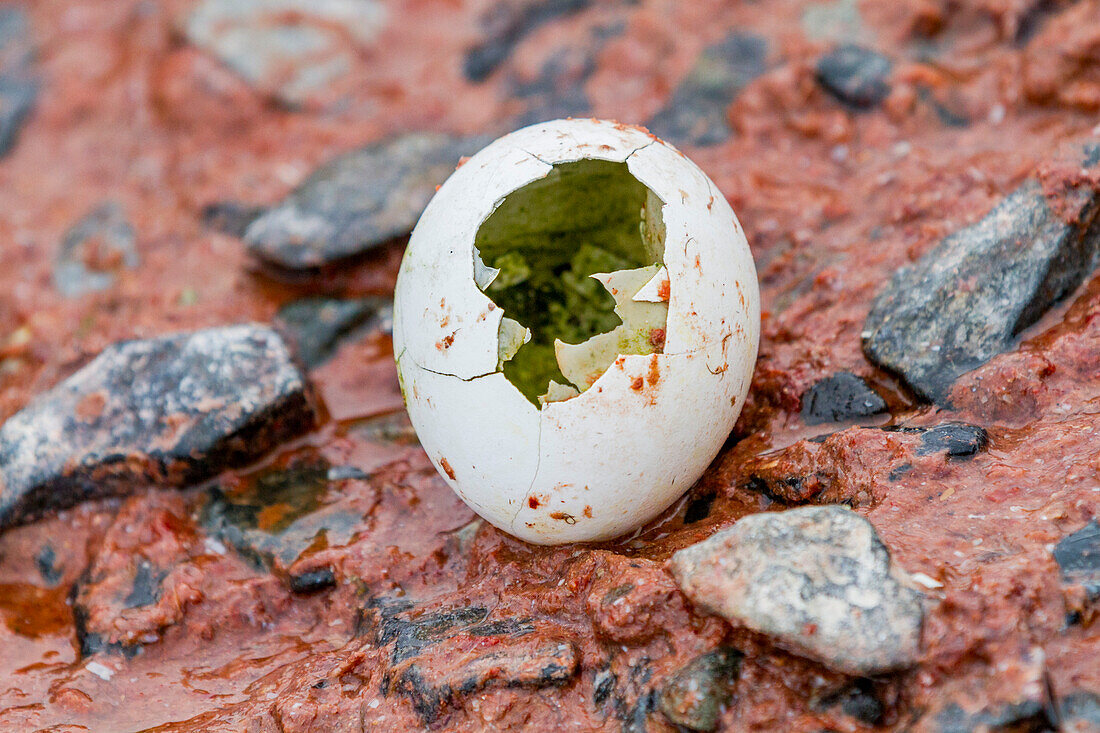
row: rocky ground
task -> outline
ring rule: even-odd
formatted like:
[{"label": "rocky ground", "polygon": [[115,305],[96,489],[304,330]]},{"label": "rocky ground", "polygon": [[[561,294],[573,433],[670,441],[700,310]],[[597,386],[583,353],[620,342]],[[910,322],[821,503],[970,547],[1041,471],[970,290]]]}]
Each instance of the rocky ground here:
[{"label": "rocky ground", "polygon": [[[1100,731],[1100,124],[1100,4],[1095,0],[765,0],[749,3],[600,0],[183,0],[112,2],[0,0],[0,552],[0,727],[6,730],[484,730]],[[593,115],[646,125],[700,163],[736,209],[757,262],[764,310],[760,358],[746,407],[726,446],[702,479],[662,517],[628,537],[600,545],[533,548],[484,524],[448,491],[421,450],[403,412],[392,359],[390,297],[405,238],[433,191],[461,159],[515,126],[565,115]]]}]

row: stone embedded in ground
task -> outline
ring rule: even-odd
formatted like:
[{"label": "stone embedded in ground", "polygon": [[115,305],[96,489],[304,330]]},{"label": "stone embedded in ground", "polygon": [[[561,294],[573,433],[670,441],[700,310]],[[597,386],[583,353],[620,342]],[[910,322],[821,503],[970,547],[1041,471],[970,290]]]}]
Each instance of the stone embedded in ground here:
[{"label": "stone embedded in ground", "polygon": [[665,106],[647,123],[647,127],[656,135],[673,143],[700,146],[714,145],[726,141],[732,133],[726,114],[727,108],[741,90],[766,70],[767,54],[767,42],[763,37],[741,32],[733,32],[717,43],[705,49],[686,78],[679,84]]},{"label": "stone embedded in ground", "polygon": [[915,721],[904,729],[916,733],[971,733],[979,731],[1045,731],[1057,728],[1050,714],[1053,709],[1044,662],[1044,655],[1040,648],[1033,648],[1014,658],[996,660],[996,664],[990,664],[989,672],[977,678],[961,678],[938,689],[930,706],[917,708]]},{"label": "stone embedded in ground", "polygon": [[32,66],[34,53],[29,19],[23,10],[13,5],[0,5],[0,158],[14,147],[21,129],[37,97],[38,85],[34,78]]},{"label": "stone embedded in ground", "polygon": [[376,0],[312,0],[308,4],[295,0],[202,0],[184,20],[183,33],[189,42],[218,59],[256,89],[288,105],[294,106],[325,98],[352,69],[360,53],[371,46],[387,20],[386,8]]},{"label": "stone embedded in ground", "polygon": [[1100,733],[1100,694],[1084,691],[1075,691],[1059,698],[1057,707],[1060,726],[1059,730],[1063,733]]},{"label": "stone embedded in ground", "polygon": [[866,29],[856,0],[833,0],[807,5],[803,11],[800,21],[803,31],[810,40],[855,43],[866,40],[871,34]]},{"label": "stone embedded in ground", "polygon": [[839,372],[819,381],[803,394],[801,415],[803,422],[809,425],[846,420],[874,415],[886,411],[887,405],[881,396],[868,386],[864,380],[849,372]]},{"label": "stone embedded in ground", "polygon": [[844,44],[834,49],[820,58],[815,66],[815,77],[822,88],[838,100],[856,110],[865,110],[877,106],[887,97],[890,91],[889,77],[892,71],[892,63],[888,58],[873,50],[853,44]]},{"label": "stone embedded in ground", "polygon": [[392,647],[382,683],[385,693],[406,696],[425,725],[433,725],[447,709],[461,705],[466,697],[489,686],[540,688],[565,684],[576,674],[579,656],[575,647],[554,629],[545,629],[526,618],[491,619],[488,607],[473,606],[416,615],[413,603],[396,599],[373,599],[363,610],[358,629],[358,634],[371,636],[376,647]]},{"label": "stone embedded in ground", "polygon": [[[945,461],[968,458],[988,448],[988,435],[982,427],[959,423],[946,423],[933,426],[892,425],[876,427],[856,427],[795,442],[783,448],[750,458],[743,464],[740,488],[764,494],[774,501],[789,503],[841,503],[855,507],[874,506],[889,493],[891,483],[900,479],[916,468],[925,475],[941,469]],[[864,460],[869,456],[880,456],[881,462]]]},{"label": "stone embedded in ground", "polygon": [[212,203],[203,207],[201,214],[202,221],[205,226],[233,237],[242,238],[252,222],[266,211],[267,207],[230,201]]},{"label": "stone embedded in ground", "polygon": [[264,262],[285,270],[312,270],[365,253],[385,243],[409,233],[438,186],[451,174],[462,156],[476,153],[489,139],[481,137],[457,138],[433,133],[410,133],[342,155],[317,170],[281,202],[273,206],[249,225],[244,238],[250,252]]},{"label": "stone embedded in ground", "polygon": [[563,16],[582,10],[591,4],[591,0],[497,0],[482,17],[481,23],[485,37],[482,41],[467,51],[463,64],[464,73],[471,82],[482,82],[510,57],[516,46],[527,36],[542,25]]},{"label": "stone embedded in ground", "polygon": [[859,675],[877,674],[902,669],[915,664],[919,657],[922,619],[921,594],[909,586],[906,574],[892,563],[889,552],[869,522],[843,506],[816,506],[745,516],[733,527],[674,554],[671,569],[685,594],[702,608],[772,638],[776,645],[819,661],[842,672]]},{"label": "stone embedded in ground", "polygon": [[246,463],[311,427],[314,419],[305,379],[280,336],[266,326],[247,324],[115,344],[63,382],[34,400],[0,427],[0,527],[20,523],[89,498],[137,491],[149,485],[184,486],[206,479],[228,467]]},{"label": "stone embedded in ground", "polygon": [[[358,486],[352,491],[343,492],[344,481],[361,481],[364,475],[346,470],[352,467],[332,467],[320,457],[311,456],[285,465],[274,465],[252,475],[228,481],[211,490],[200,514],[202,524],[211,534],[232,547],[260,569],[272,569],[286,574],[292,589],[301,592],[319,589],[336,581],[332,568],[295,565],[317,546],[331,548],[346,545],[363,526],[363,519],[376,502],[376,493]],[[330,575],[332,582],[324,580]]]},{"label": "stone embedded in ground", "polygon": [[202,600],[200,568],[191,560],[200,551],[201,543],[184,500],[178,495],[162,494],[125,503],[95,550],[89,567],[72,588],[72,607],[81,654],[87,656],[105,651],[119,652],[131,656],[139,652],[142,645],[157,641],[162,629],[181,621],[187,605]]},{"label": "stone embedded in ground", "polygon": [[387,299],[369,298],[344,300],[320,297],[307,297],[289,303],[278,310],[275,322],[288,337],[300,362],[309,369],[319,366],[333,357],[341,344],[374,323],[379,325],[392,321],[392,302]]},{"label": "stone embedded in ground", "polygon": [[1100,600],[1100,524],[1094,519],[1084,527],[1064,538],[1054,547],[1053,555],[1061,570],[1063,580],[1067,583],[1083,586],[1088,600]]},{"label": "stone embedded in ground", "polygon": [[53,284],[62,295],[73,298],[111,288],[117,280],[117,275],[123,268],[132,269],[138,267],[140,261],[136,246],[134,230],[121,206],[114,202],[107,202],[94,208],[73,225],[64,235],[53,271]]},{"label": "stone embedded in ground", "polygon": [[743,653],[731,648],[723,648],[699,656],[675,673],[664,685],[660,699],[660,708],[667,718],[675,724],[694,731],[712,731],[716,729],[722,709],[729,701],[732,693],[732,686],[736,679]]},{"label": "stone embedded in ground", "polygon": [[826,708],[837,707],[845,714],[854,718],[867,725],[876,726],[882,724],[885,711],[883,703],[876,692],[872,681],[866,678],[860,678],[853,681],[837,692],[828,696],[821,701],[820,708]]},{"label": "stone embedded in ground", "polygon": [[1100,195],[1086,184],[1071,189],[1060,217],[1036,180],[1029,180],[1010,194],[977,223],[951,234],[916,263],[899,269],[876,298],[864,325],[863,348],[869,360],[901,376],[918,395],[930,401],[945,402],[954,380],[1011,347],[1022,330],[1036,321],[1050,306],[1071,292],[1094,268],[1100,249],[1100,231],[1089,231],[1100,204]]}]

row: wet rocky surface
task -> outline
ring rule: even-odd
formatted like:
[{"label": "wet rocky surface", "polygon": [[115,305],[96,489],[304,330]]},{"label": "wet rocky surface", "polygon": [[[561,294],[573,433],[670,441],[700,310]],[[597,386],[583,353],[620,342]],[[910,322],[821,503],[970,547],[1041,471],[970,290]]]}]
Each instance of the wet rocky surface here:
[{"label": "wet rocky surface", "polygon": [[974,425],[946,423],[941,425],[923,426],[892,425],[879,427],[853,428],[800,441],[778,451],[759,455],[745,464],[740,487],[785,503],[843,503],[854,506],[872,507],[888,496],[892,485],[910,475],[934,475],[951,460],[964,460],[986,449],[989,441],[985,429]]},{"label": "wet rocky surface", "polygon": [[708,146],[725,141],[732,133],[727,117],[727,109],[735,97],[746,85],[766,71],[768,48],[767,39],[749,33],[735,32],[703,50],[690,72],[676,88],[665,106],[650,119],[647,125],[654,134],[676,145]]},{"label": "wet rocky surface", "polygon": [[[1010,194],[979,221],[950,235],[912,266],[901,268],[877,296],[864,326],[863,343],[868,359],[898,374],[922,398],[943,403],[957,377],[978,367],[997,354],[1010,349],[1022,330],[1040,318],[1048,309],[1075,289],[1094,268],[1100,252],[1100,234],[1093,225],[1100,198],[1087,178],[1078,185],[1069,185],[1051,199],[1038,180],[1029,180]],[[1086,166],[1100,163],[1091,151],[1085,161]]]},{"label": "wet rocky surface", "polygon": [[28,16],[17,5],[5,3],[0,5],[0,159],[15,146],[21,129],[35,102],[38,92],[38,84],[35,78],[33,67],[34,54],[33,37]]},{"label": "wet rocky surface", "polygon": [[484,137],[460,138],[428,133],[411,133],[343,155],[320,167],[283,200],[252,221],[245,231],[244,238],[250,253],[276,268],[290,271],[313,270],[364,254],[410,232],[437,186],[444,181],[462,156],[473,154],[490,140]]},{"label": "wet rocky surface", "polygon": [[[145,453],[126,453],[126,477],[103,484],[128,496],[85,500],[0,532],[0,730],[171,730],[619,730],[652,733],[714,721],[715,730],[812,732],[951,728],[1098,730],[1100,635],[1077,537],[1096,520],[1100,282],[1094,270],[979,366],[956,377],[938,404],[926,404],[860,349],[869,307],[888,281],[1035,180],[1052,215],[1041,220],[1079,232],[1096,173],[1078,153],[1096,140],[1098,0],[1042,4],[863,0],[727,2],[404,2],[376,16],[363,0],[312,3],[155,0],[7,0],[21,31],[0,44],[0,78],[17,78],[22,110],[0,174],[0,419],[9,420],[118,342],[253,321],[276,324],[294,358],[319,359],[308,371],[320,425],[272,440],[258,462],[226,470],[227,451],[204,454],[203,479],[148,480]],[[372,167],[349,175],[288,218],[281,237],[356,242],[302,267],[251,254],[239,241],[265,212],[291,206],[294,188],[331,163],[420,133],[455,140],[494,136],[525,121],[566,114],[590,114],[631,123],[674,116],[695,160],[736,210],[760,272],[763,318],[760,360],[738,427],[700,483],[661,518],[614,543],[556,548],[527,547],[478,520],[449,490],[421,451],[401,407],[386,327],[350,304],[390,297],[405,235],[419,212],[374,214],[407,201],[372,192],[401,187]],[[758,516],[805,503],[842,503],[866,518],[924,595],[921,654],[914,667],[869,677],[840,672],[773,637],[729,622],[687,599],[667,567],[670,556]],[[140,266],[92,247],[87,269],[115,276],[110,288],[68,298],[52,284],[65,232],[104,202],[116,202],[136,236]],[[888,410],[809,425],[802,413],[816,385],[843,372],[860,376]],[[850,43],[890,59],[834,70],[840,94],[889,93],[866,109],[841,100],[818,79],[819,61]],[[727,649],[742,655],[737,674],[709,688],[706,664]],[[376,636],[369,598],[412,604],[388,611],[396,636]],[[422,163],[377,153],[377,167],[400,177]],[[735,37],[765,42],[767,67],[749,80],[755,59]],[[970,298],[969,280],[945,276],[945,291]],[[375,236],[354,233],[379,217],[396,225]],[[186,379],[158,382],[159,395],[187,393]],[[129,399],[135,380],[119,378],[110,387]],[[918,343],[903,358],[917,364],[931,352]],[[1010,258],[979,256],[985,274]],[[699,63],[729,48],[711,74]],[[1073,265],[1054,256],[1048,273]],[[95,399],[69,412],[95,413]]]},{"label": "wet rocky surface", "polygon": [[1069,621],[1076,623],[1091,621],[1096,614],[1095,606],[1100,599],[1100,524],[1095,519],[1088,524],[1059,541],[1053,548],[1053,556],[1059,567],[1062,581],[1068,588],[1066,607]]},{"label": "wet rocky surface", "polygon": [[189,485],[225,467],[250,461],[311,426],[313,416],[304,379],[281,338],[265,326],[241,325],[113,345],[62,383],[42,395],[0,427],[0,525],[12,525],[96,496],[134,492],[147,485]]},{"label": "wet rocky surface", "polygon": [[58,257],[53,274],[54,285],[61,294],[70,298],[109,289],[116,283],[120,272],[125,269],[135,269],[140,265],[140,259],[136,246],[136,234],[119,203],[109,201],[97,206],[82,217],[66,232],[61,242]]},{"label": "wet rocky surface", "polygon": [[411,614],[412,602],[378,598],[369,604],[360,618],[360,633],[372,634],[375,646],[392,648],[382,685],[386,694],[401,695],[409,699],[424,725],[434,725],[446,709],[490,685],[533,688],[560,686],[569,682],[576,672],[578,661],[576,648],[563,634],[539,628],[531,618],[490,618],[490,610],[481,605],[423,614]]},{"label": "wet rocky surface", "polygon": [[809,656],[839,670],[857,675],[887,672],[911,666],[919,660],[922,617],[921,594],[910,586],[904,572],[892,565],[889,552],[869,522],[845,507],[828,506],[795,509],[780,513],[752,515],[703,542],[678,552],[672,559],[672,571],[685,594],[704,609],[774,638],[779,645]]},{"label": "wet rocky surface", "polygon": [[890,76],[893,66],[890,60],[881,53],[868,48],[852,44],[844,44],[827,53],[818,60],[815,69],[816,80],[827,92],[841,102],[856,110],[870,109],[883,102],[890,92]]}]

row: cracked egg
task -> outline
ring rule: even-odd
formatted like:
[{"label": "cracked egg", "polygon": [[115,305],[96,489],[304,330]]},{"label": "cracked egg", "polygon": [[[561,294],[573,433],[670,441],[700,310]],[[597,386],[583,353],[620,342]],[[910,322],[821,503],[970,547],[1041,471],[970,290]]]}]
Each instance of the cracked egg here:
[{"label": "cracked egg", "polygon": [[439,189],[413,231],[400,270],[395,293],[394,342],[398,373],[410,418],[423,447],[450,487],[476,512],[501,530],[536,544],[602,540],[625,534],[660,514],[697,480],[724,443],[741,409],[750,381],[759,340],[759,298],[756,274],[745,236],[731,208],[711,180],[679,151],[640,128],[599,120],[560,120],[527,127],[498,139],[461,165]]}]

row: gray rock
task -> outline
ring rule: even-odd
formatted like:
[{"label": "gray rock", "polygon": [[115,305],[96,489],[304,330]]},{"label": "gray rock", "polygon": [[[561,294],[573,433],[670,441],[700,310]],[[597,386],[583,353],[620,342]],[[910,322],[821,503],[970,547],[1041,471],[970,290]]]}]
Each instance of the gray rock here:
[{"label": "gray rock", "polygon": [[1071,292],[1094,267],[1100,248],[1100,231],[1088,230],[1100,205],[1100,195],[1082,185],[1068,201],[1074,223],[1069,223],[1052,209],[1038,182],[1030,179],[1009,195],[980,221],[949,236],[916,263],[899,269],[876,298],[863,327],[863,350],[871,361],[899,375],[921,398],[944,403],[955,379],[1011,347],[1020,331],[1035,322],[1050,306]]},{"label": "gray rock", "polygon": [[1083,586],[1088,600],[1100,600],[1100,524],[1094,519],[1083,528],[1062,539],[1054,548],[1053,555],[1061,570],[1064,582]]},{"label": "gray rock", "polygon": [[815,77],[822,88],[843,103],[856,110],[865,110],[876,106],[884,100],[890,91],[889,78],[892,71],[892,64],[888,58],[873,50],[853,44],[845,44],[834,49],[819,59],[815,68]]},{"label": "gray rock", "polygon": [[732,686],[736,679],[743,653],[731,648],[722,648],[698,657],[679,670],[671,677],[662,690],[659,703],[661,711],[675,724],[694,731],[712,731],[716,729],[722,709],[729,701],[732,694]]},{"label": "gray rock", "polygon": [[1100,694],[1086,691],[1074,691],[1058,699],[1058,710],[1060,723],[1059,730],[1065,733],[1100,733]]},{"label": "gray rock", "polygon": [[276,445],[310,427],[314,419],[303,374],[292,361],[289,350],[277,333],[260,325],[239,325],[112,345],[75,374],[36,399],[0,427],[0,527],[16,524],[92,497],[133,492],[149,484],[184,486],[206,478],[230,466],[250,462]]},{"label": "gray rock", "polygon": [[8,5],[0,5],[0,158],[14,147],[20,130],[36,100],[38,86],[33,77],[32,65],[34,53],[29,19],[20,8]]},{"label": "gray rock", "polygon": [[186,18],[182,31],[189,42],[214,56],[255,88],[285,104],[295,106],[323,98],[352,68],[358,52],[372,44],[386,21],[386,7],[374,0],[202,0]]},{"label": "gray rock", "polygon": [[981,679],[964,678],[940,688],[928,709],[918,711],[918,719],[905,729],[916,733],[984,733],[1020,731],[1047,731],[1056,729],[1056,716],[1051,699],[1043,651],[1034,647],[1016,658],[998,660]]},{"label": "gray rock", "polygon": [[319,169],[288,196],[249,225],[244,238],[251,252],[264,262],[285,270],[311,270],[368,252],[378,246],[410,232],[435,190],[451,173],[462,156],[473,154],[490,140],[484,137],[456,138],[437,134],[413,133],[372,145],[339,157]]},{"label": "gray rock", "polygon": [[123,268],[133,269],[139,266],[140,260],[136,247],[134,231],[120,205],[114,202],[107,202],[94,208],[69,229],[63,238],[53,272],[54,285],[62,295],[73,298],[111,288],[116,281],[118,271]]},{"label": "gray rock", "polygon": [[392,321],[392,305],[390,301],[379,298],[343,300],[318,297],[309,297],[294,301],[280,308],[276,316],[276,323],[291,341],[299,361],[309,368],[313,368],[326,362],[334,355],[342,343],[373,324],[380,326]]},{"label": "gray rock", "polygon": [[718,144],[728,139],[732,132],[725,111],[738,93],[753,80],[765,72],[767,59],[767,41],[760,36],[739,32],[733,32],[717,43],[704,50],[692,70],[676,89],[667,104],[646,124],[654,134],[675,144],[702,146]]},{"label": "gray rock", "polygon": [[746,516],[733,527],[676,553],[671,560],[672,571],[687,597],[703,608],[772,638],[777,645],[819,661],[842,672],[861,676],[908,668],[918,660],[923,616],[920,593],[910,587],[903,571],[893,565],[888,551],[868,520],[841,506],[817,506]]},{"label": "gray rock", "polygon": [[846,420],[874,415],[886,411],[887,405],[881,396],[868,386],[864,380],[849,372],[839,372],[819,381],[803,394],[801,415],[803,422],[809,425]]},{"label": "gray rock", "polygon": [[490,7],[481,20],[485,35],[484,39],[468,51],[464,59],[463,68],[466,77],[473,82],[482,82],[510,57],[516,46],[526,37],[540,26],[557,18],[582,10],[591,4],[591,0],[499,0]]},{"label": "gray rock", "polygon": [[867,725],[876,726],[882,724],[885,711],[885,706],[876,691],[873,682],[866,678],[858,678],[838,691],[824,698],[818,707],[825,709],[838,707],[843,713],[854,718]]},{"label": "gray rock", "polygon": [[202,209],[201,218],[204,225],[212,229],[237,238],[242,238],[253,221],[266,211],[266,207],[230,201],[210,203]]}]

